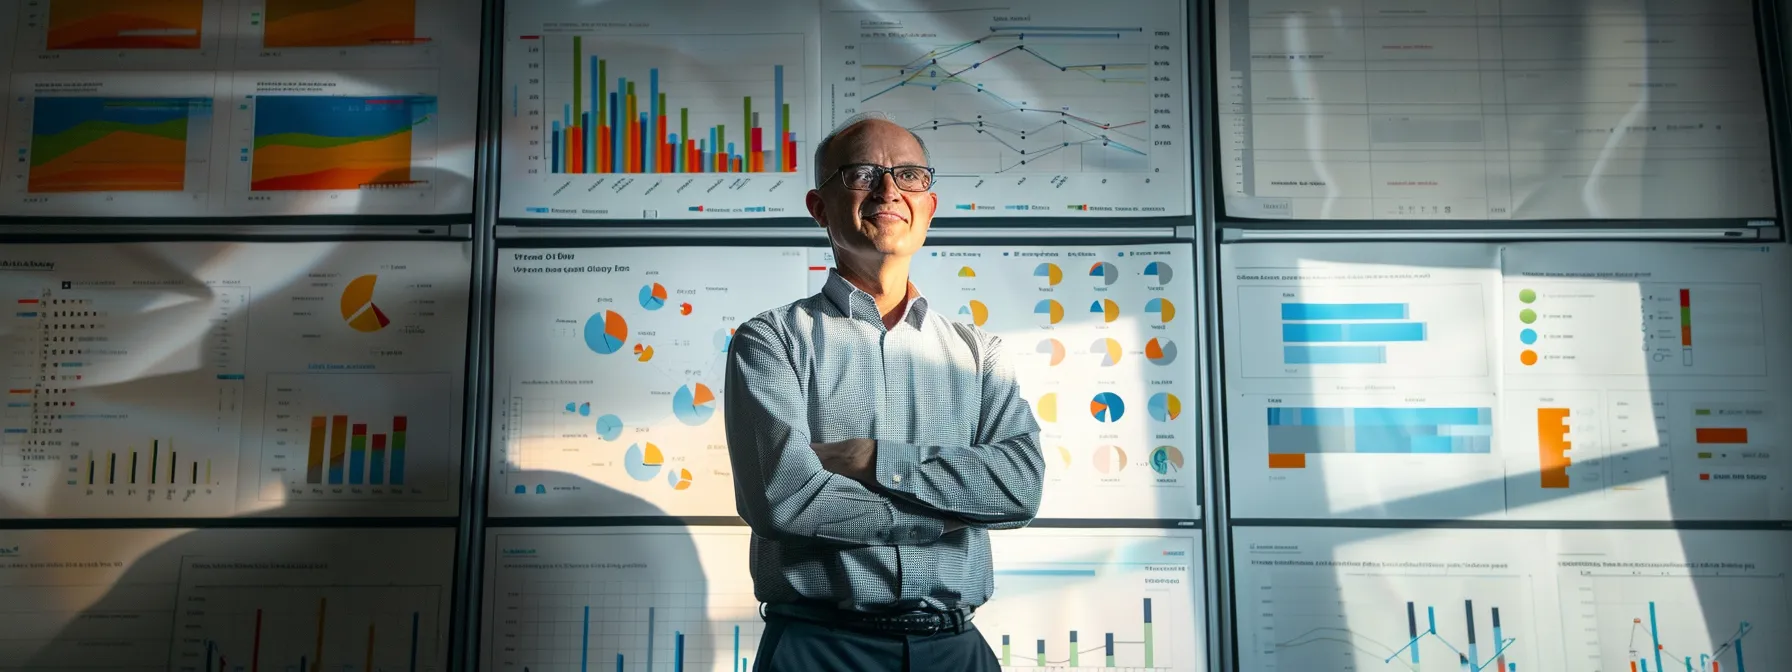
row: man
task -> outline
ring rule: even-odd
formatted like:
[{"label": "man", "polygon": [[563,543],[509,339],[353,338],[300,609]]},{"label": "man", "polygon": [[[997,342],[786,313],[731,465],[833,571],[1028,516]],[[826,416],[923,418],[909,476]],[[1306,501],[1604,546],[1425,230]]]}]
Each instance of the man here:
[{"label": "man", "polygon": [[993,652],[969,621],[994,590],[988,530],[1024,527],[1038,510],[1044,469],[1036,424],[998,339],[933,311],[908,276],[911,259],[922,246],[938,202],[922,139],[882,115],[860,115],[822,140],[815,151],[816,187],[806,195],[810,214],[829,234],[836,260],[822,293],[754,317],[737,329],[730,349],[725,387],[725,419],[739,512],[752,528],[750,572],[767,622],[754,668],[761,671],[1000,670]]}]

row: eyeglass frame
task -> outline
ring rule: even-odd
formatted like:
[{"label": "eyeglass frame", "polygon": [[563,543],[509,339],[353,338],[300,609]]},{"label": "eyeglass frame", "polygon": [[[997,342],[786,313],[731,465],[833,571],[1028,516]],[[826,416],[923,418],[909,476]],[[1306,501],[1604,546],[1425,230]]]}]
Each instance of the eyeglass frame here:
[{"label": "eyeglass frame", "polygon": [[[848,190],[859,191],[871,191],[873,185],[880,184],[886,175],[890,176],[893,184],[900,191],[908,193],[925,193],[929,191],[937,179],[936,168],[929,166],[909,164],[890,166],[868,163],[851,163],[841,165],[826,179],[821,182],[817,188],[824,187],[836,177],[841,175],[847,168],[866,167],[874,168],[878,171],[871,179],[871,184],[863,189],[856,189],[852,187],[842,178],[842,186]],[[899,181],[893,175],[894,171],[906,168],[916,168],[925,170],[928,175],[928,183],[925,188],[918,190],[910,190],[902,188]]]}]

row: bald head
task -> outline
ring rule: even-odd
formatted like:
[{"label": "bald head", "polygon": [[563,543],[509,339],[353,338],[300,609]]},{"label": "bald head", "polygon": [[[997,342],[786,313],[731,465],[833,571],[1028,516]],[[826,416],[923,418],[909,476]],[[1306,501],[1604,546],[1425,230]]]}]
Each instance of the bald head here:
[{"label": "bald head", "polygon": [[818,188],[842,165],[848,163],[879,163],[884,166],[897,164],[857,158],[877,150],[892,151],[901,156],[912,156],[919,159],[899,162],[912,165],[931,165],[930,153],[920,136],[908,130],[883,113],[867,112],[850,117],[817,144],[814,159],[815,183]]}]

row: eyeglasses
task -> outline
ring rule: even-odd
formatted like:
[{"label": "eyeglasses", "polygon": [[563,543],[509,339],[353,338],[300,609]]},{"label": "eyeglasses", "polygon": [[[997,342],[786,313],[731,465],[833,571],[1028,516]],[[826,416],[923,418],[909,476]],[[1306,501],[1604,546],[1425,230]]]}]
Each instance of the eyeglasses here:
[{"label": "eyeglasses", "polygon": [[897,188],[903,191],[914,192],[928,191],[934,179],[935,169],[927,166],[907,165],[889,167],[873,164],[845,164],[826,180],[822,181],[823,186],[838,175],[846,188],[858,191],[870,191],[875,184],[879,184],[885,174],[891,175]]}]

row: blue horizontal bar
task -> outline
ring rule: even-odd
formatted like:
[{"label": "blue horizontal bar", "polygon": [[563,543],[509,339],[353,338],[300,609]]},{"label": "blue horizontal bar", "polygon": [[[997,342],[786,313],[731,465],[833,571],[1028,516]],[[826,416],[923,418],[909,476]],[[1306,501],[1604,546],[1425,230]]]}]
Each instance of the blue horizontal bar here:
[{"label": "blue horizontal bar", "polygon": [[995,571],[995,575],[1026,576],[1081,576],[1094,577],[1097,573],[1092,569],[1009,569]]},{"label": "blue horizontal bar", "polygon": [[1421,322],[1388,322],[1384,323],[1283,323],[1282,328],[1282,341],[1292,343],[1325,342],[1409,342],[1424,341],[1427,333],[1426,324]]},{"label": "blue horizontal bar", "polygon": [[244,374],[217,374],[216,378],[220,380],[244,380]]},{"label": "blue horizontal bar", "polygon": [[[1275,407],[1268,409],[1268,425],[1275,426],[1387,426],[1468,427],[1491,426],[1491,408],[1364,407],[1360,408],[1332,407]],[[1453,435],[1471,435],[1461,433]]]},{"label": "blue horizontal bar", "polygon": [[1282,320],[1402,320],[1408,318],[1407,304],[1393,303],[1282,303],[1281,308]]},{"label": "blue horizontal bar", "polygon": [[1386,364],[1386,350],[1384,346],[1284,346],[1284,364]]}]

